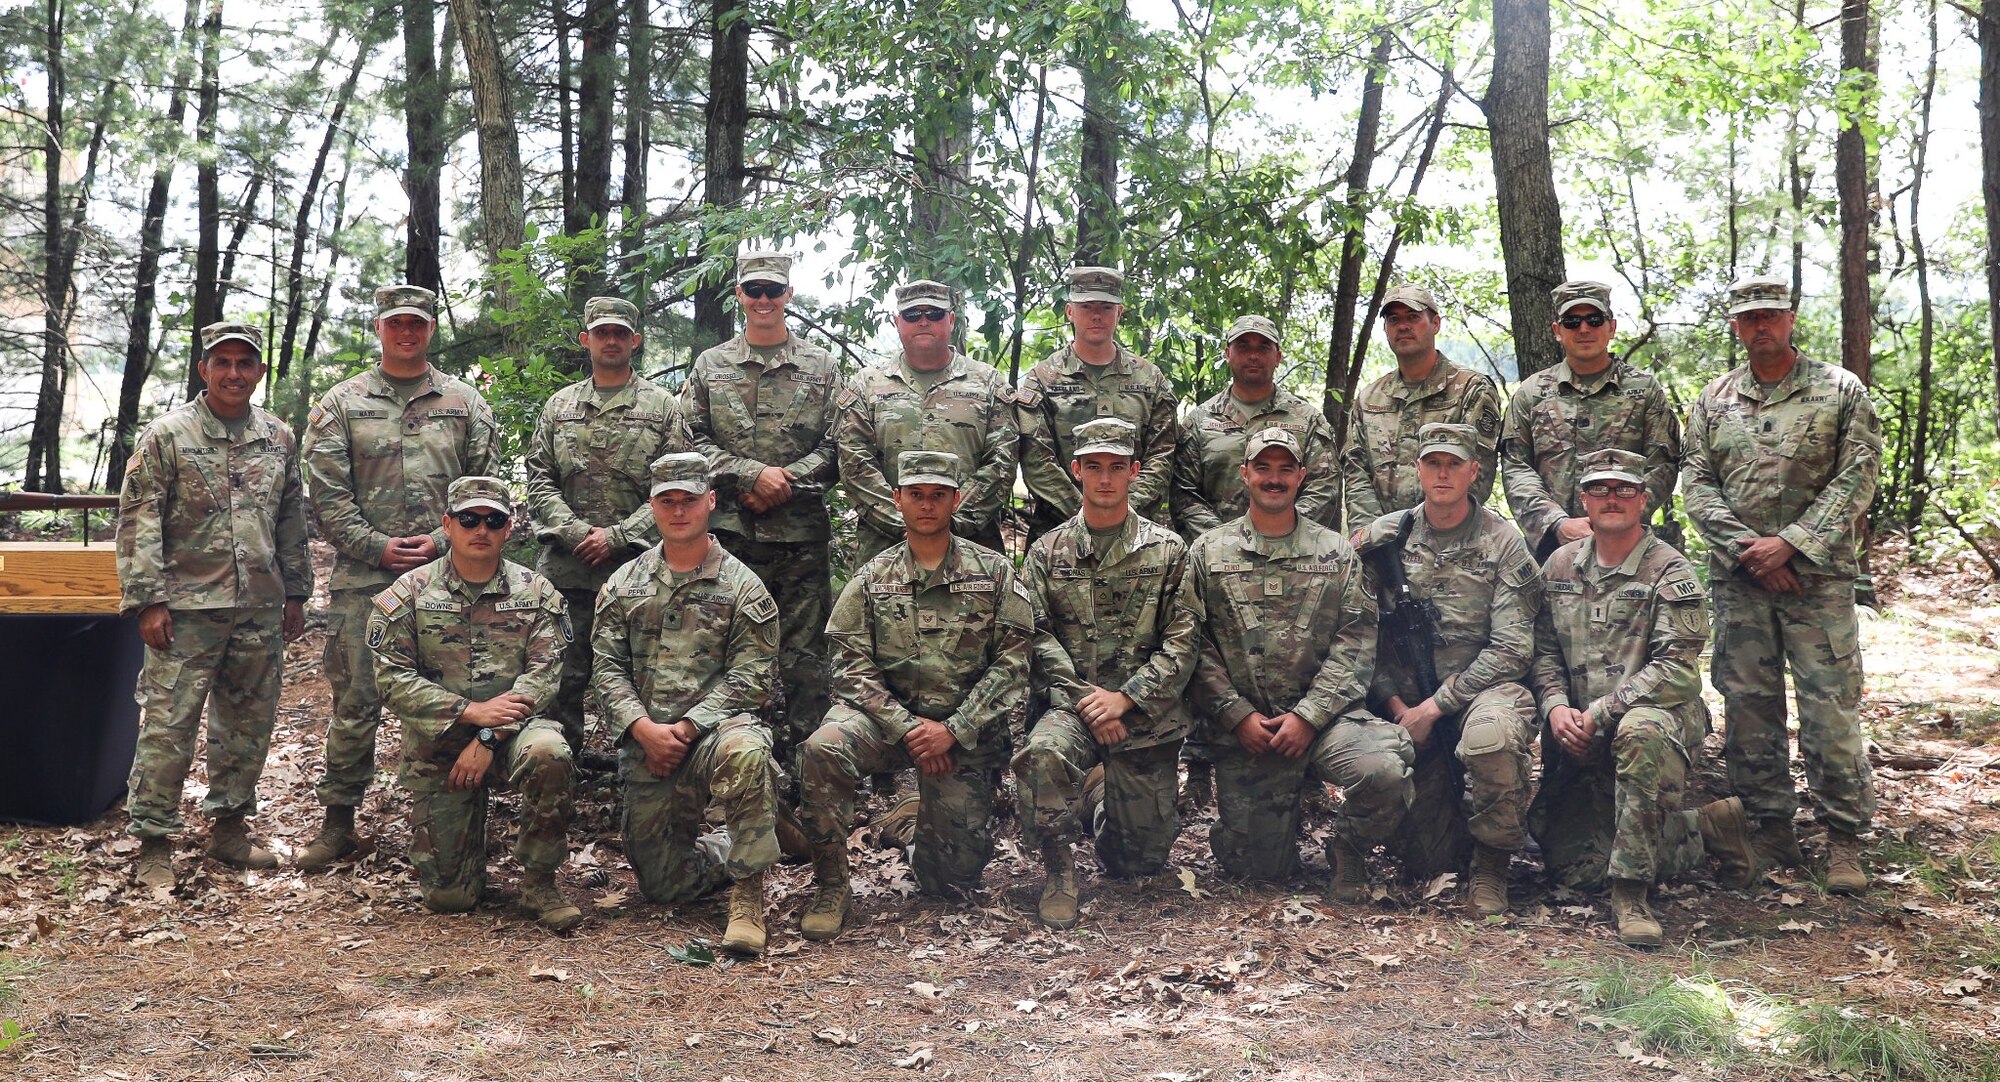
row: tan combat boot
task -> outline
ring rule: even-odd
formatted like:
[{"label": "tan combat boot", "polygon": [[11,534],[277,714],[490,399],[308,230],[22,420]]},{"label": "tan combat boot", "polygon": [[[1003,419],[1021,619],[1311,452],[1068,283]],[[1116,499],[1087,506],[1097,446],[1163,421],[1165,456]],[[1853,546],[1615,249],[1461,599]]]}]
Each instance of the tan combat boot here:
[{"label": "tan combat boot", "polygon": [[765,873],[760,871],[736,881],[732,886],[729,903],[729,919],[722,946],[725,951],[750,956],[757,956],[763,954],[767,941],[765,922]]},{"label": "tan combat boot", "polygon": [[891,809],[871,825],[877,840],[877,847],[883,849],[901,849],[909,847],[914,841],[920,807],[920,795],[913,792],[902,796]]},{"label": "tan combat boot", "polygon": [[584,922],[584,914],[557,888],[553,870],[526,869],[523,874],[521,900],[522,907],[535,915],[536,921],[549,930],[560,933],[570,931]]},{"label": "tan combat boot", "polygon": [[212,824],[210,841],[206,851],[208,856],[226,865],[241,869],[266,870],[278,867],[279,862],[273,854],[250,837],[244,818],[239,816],[217,818]]},{"label": "tan combat boot", "polygon": [[170,839],[160,836],[143,837],[134,864],[134,876],[139,885],[155,890],[170,891],[176,886],[172,863],[172,847]]},{"label": "tan combat boot", "polygon": [[1508,890],[1508,871],[1513,853],[1481,844],[1476,844],[1472,860],[1469,902],[1475,914],[1481,917],[1495,916],[1505,913],[1509,907]]},{"label": "tan combat boot", "polygon": [[1703,805],[1697,812],[1697,823],[1706,851],[1718,861],[1717,883],[1727,889],[1742,889],[1755,883],[1761,871],[1760,859],[1750,835],[1747,818],[1741,800],[1734,796]]},{"label": "tan combat boot", "polygon": [[326,808],[324,823],[319,833],[294,862],[300,870],[313,871],[323,869],[337,860],[354,852],[357,848],[355,833],[355,806],[330,805]]},{"label": "tan combat boot", "polygon": [[1611,904],[1620,939],[1624,944],[1634,947],[1660,947],[1664,940],[1663,929],[1649,907],[1648,900],[1650,884],[1635,880],[1617,879],[1612,881]]},{"label": "tan combat boot", "polygon": [[795,810],[780,799],[778,805],[775,823],[775,835],[786,864],[802,863],[811,858],[811,845],[797,819]]},{"label": "tan combat boot", "polygon": [[1792,819],[1759,819],[1752,833],[1752,844],[1763,864],[1769,867],[1802,867],[1805,863]]},{"label": "tan combat boot", "polygon": [[1360,904],[1368,899],[1366,855],[1343,837],[1335,836],[1327,840],[1327,854],[1333,866],[1329,892],[1333,901],[1345,904]]},{"label": "tan combat boot", "polygon": [[819,941],[830,940],[840,934],[851,903],[848,857],[844,839],[837,839],[824,846],[815,845],[813,857],[816,891],[801,921],[801,934],[806,940]]},{"label": "tan combat boot", "polygon": [[1862,893],[1868,884],[1862,840],[1857,836],[1830,829],[1828,836],[1829,852],[1827,882],[1828,893],[1848,895]]},{"label": "tan combat boot", "polygon": [[1047,877],[1040,897],[1039,918],[1044,925],[1053,929],[1073,928],[1079,921],[1079,894],[1071,845],[1067,839],[1049,838],[1043,842],[1043,860]]}]

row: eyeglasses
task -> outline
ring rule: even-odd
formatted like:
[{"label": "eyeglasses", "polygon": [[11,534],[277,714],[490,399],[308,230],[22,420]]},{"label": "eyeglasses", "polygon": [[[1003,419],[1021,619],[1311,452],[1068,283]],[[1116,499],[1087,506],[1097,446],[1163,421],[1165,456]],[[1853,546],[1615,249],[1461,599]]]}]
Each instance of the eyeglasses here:
[{"label": "eyeglasses", "polygon": [[453,516],[461,528],[469,530],[475,529],[483,523],[489,529],[496,531],[507,528],[511,517],[509,513],[496,510],[484,513],[473,511],[464,511],[454,512]]},{"label": "eyeglasses", "polygon": [[1594,498],[1606,498],[1614,496],[1621,499],[1635,499],[1642,491],[1641,486],[1628,483],[1613,484],[1605,482],[1594,482],[1583,486],[1581,491]]},{"label": "eyeglasses", "polygon": [[920,307],[906,310],[898,314],[900,319],[910,323],[923,322],[938,322],[943,320],[950,314],[944,310],[931,307]]},{"label": "eyeglasses", "polygon": [[789,285],[768,281],[759,280],[739,284],[739,288],[745,296],[754,299],[775,299],[783,297],[790,289]]},{"label": "eyeglasses", "polygon": [[1560,318],[1560,323],[1565,329],[1574,330],[1586,325],[1594,329],[1602,327],[1610,317],[1601,311],[1595,311],[1587,315],[1582,316],[1572,315],[1565,315]]}]

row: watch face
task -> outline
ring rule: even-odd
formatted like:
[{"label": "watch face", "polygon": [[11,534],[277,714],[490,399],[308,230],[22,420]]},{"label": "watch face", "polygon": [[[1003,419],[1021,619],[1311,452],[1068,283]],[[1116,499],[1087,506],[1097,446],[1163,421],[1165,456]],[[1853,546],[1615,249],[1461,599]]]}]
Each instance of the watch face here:
[{"label": "watch face", "polygon": [[477,732],[477,739],[480,744],[490,748],[496,741],[494,731],[490,728],[483,728]]}]

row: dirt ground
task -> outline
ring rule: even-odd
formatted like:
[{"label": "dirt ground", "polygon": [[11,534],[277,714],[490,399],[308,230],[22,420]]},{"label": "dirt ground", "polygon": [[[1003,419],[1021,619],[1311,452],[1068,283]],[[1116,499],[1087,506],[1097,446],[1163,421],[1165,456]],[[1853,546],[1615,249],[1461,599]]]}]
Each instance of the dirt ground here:
[{"label": "dirt ground", "polygon": [[[1069,933],[1043,931],[1032,917],[1041,876],[1006,821],[983,897],[950,903],[916,897],[901,856],[857,844],[860,897],[852,929],[835,944],[805,944],[795,933],[811,877],[801,866],[774,872],[771,953],[756,962],[702,964],[724,921],[721,897],[675,912],[642,902],[619,850],[614,788],[583,790],[563,884],[593,918],[570,938],[545,934],[510,905],[518,868],[506,859],[507,800],[494,820],[496,898],[473,914],[445,918],[420,911],[406,860],[406,802],[392,785],[393,735],[362,816],[373,852],[328,874],[235,872],[199,859],[201,770],[189,782],[178,894],[158,899],[132,886],[122,811],[74,829],[0,827],[0,1077],[30,1079],[902,1079],[921,1075],[967,1079],[1797,1079],[1834,1077],[1747,1021],[1735,1052],[1721,1056],[1642,1048],[1619,1021],[1598,1013],[1587,988],[1607,973],[1706,978],[1735,1004],[1837,1005],[1867,1019],[1904,1020],[1945,1056],[1952,1077],[2000,1078],[2000,591],[1963,566],[1884,574],[1884,612],[1866,620],[1869,720],[1882,805],[1874,889],[1854,900],[1825,896],[1811,876],[1773,874],[1752,891],[1722,892],[1704,878],[1664,888],[1658,902],[1671,945],[1647,954],[1618,944],[1603,899],[1549,890],[1530,856],[1514,863],[1512,914],[1482,923],[1467,918],[1457,882],[1399,883],[1384,862],[1381,898],[1357,908],[1323,900],[1325,810],[1311,813],[1305,872],[1285,886],[1242,887],[1219,879],[1206,847],[1207,812],[1189,815],[1171,875],[1142,886],[1100,880],[1084,845],[1085,921]],[[287,853],[306,844],[319,820],[312,794],[328,702],[317,628],[295,645],[257,828]],[[1719,737],[1700,784],[1720,789]]]}]

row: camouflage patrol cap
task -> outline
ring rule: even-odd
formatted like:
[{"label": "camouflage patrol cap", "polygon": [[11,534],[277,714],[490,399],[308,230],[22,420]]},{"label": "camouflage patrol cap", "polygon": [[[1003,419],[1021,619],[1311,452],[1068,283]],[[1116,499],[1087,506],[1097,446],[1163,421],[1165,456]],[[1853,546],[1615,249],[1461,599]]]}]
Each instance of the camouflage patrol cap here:
[{"label": "camouflage patrol cap", "polygon": [[1587,280],[1573,280],[1562,284],[1550,292],[1558,318],[1573,308],[1583,305],[1592,305],[1607,315],[1613,314],[1610,299],[1611,287],[1604,283]]},{"label": "camouflage patrol cap", "polygon": [[511,496],[504,481],[490,476],[468,475],[456,478],[448,485],[446,506],[447,512],[454,513],[481,507],[489,508],[512,514]]},{"label": "camouflage patrol cap", "polygon": [[1620,481],[1643,485],[1645,481],[1643,473],[1645,457],[1638,453],[1615,448],[1606,448],[1579,456],[1578,463],[1581,472],[1579,486],[1599,481]]},{"label": "camouflage patrol cap", "polygon": [[793,260],[789,255],[771,251],[746,251],[739,255],[737,263],[737,281],[739,285],[754,281],[764,281],[789,286],[789,274]]},{"label": "camouflage patrol cap", "polygon": [[1432,452],[1443,452],[1451,454],[1463,461],[1473,460],[1478,444],[1477,430],[1471,425],[1433,422],[1422,425],[1418,431],[1419,443],[1417,458],[1421,459]]},{"label": "camouflage patrol cap", "polygon": [[245,342],[261,355],[263,348],[262,330],[253,324],[223,321],[209,324],[201,329],[200,333],[204,357],[223,341],[235,340]]},{"label": "camouflage patrol cap", "polygon": [[916,280],[895,288],[895,311],[900,314],[917,307],[934,307],[943,309],[948,312],[955,310],[956,300],[954,290],[942,283],[930,280]]},{"label": "camouflage patrol cap", "polygon": [[706,457],[700,453],[691,451],[664,454],[650,464],[651,486],[649,496],[656,496],[668,491],[682,491],[698,495],[710,491],[710,469]]},{"label": "camouflage patrol cap", "polygon": [[1263,429],[1250,436],[1245,444],[1243,463],[1248,464],[1255,460],[1263,450],[1275,447],[1285,450],[1301,465],[1304,461],[1301,445],[1295,434],[1285,428],[1274,425]]},{"label": "camouflage patrol cap", "polygon": [[1087,454],[1102,453],[1134,457],[1136,453],[1137,426],[1127,421],[1113,417],[1104,417],[1090,420],[1075,426],[1072,431],[1075,446],[1074,457],[1079,458]]},{"label": "camouflage patrol cap", "polygon": [[620,325],[636,333],[640,325],[640,314],[635,304],[620,297],[598,296],[589,298],[584,309],[584,322],[586,331],[608,324]]},{"label": "camouflage patrol cap", "polygon": [[955,489],[960,487],[959,474],[959,458],[956,454],[941,451],[909,450],[898,454],[898,487],[919,484],[934,484],[947,486]]},{"label": "camouflage patrol cap", "polygon": [[1382,304],[1384,312],[1390,304],[1400,304],[1413,310],[1434,313],[1440,312],[1439,304],[1433,294],[1426,288],[1414,285],[1404,285],[1393,288],[1385,294]]},{"label": "camouflage patrol cap", "polygon": [[1748,311],[1762,309],[1779,309],[1788,310],[1793,307],[1793,298],[1789,282],[1774,277],[1760,276],[1738,280],[1730,286],[1728,315],[1734,316]]},{"label": "camouflage patrol cap", "polygon": [[433,291],[419,286],[404,284],[379,287],[375,292],[375,319],[383,319],[402,314],[418,315],[432,322],[436,320],[437,296]]},{"label": "camouflage patrol cap", "polygon": [[1100,266],[1074,266],[1069,269],[1067,276],[1067,302],[1074,303],[1103,302],[1122,304],[1123,274],[1116,268]]},{"label": "camouflage patrol cap", "polygon": [[1280,342],[1279,333],[1273,321],[1263,315],[1245,315],[1236,319],[1225,332],[1224,341],[1226,346],[1244,335],[1254,333],[1264,337],[1275,344]]}]

